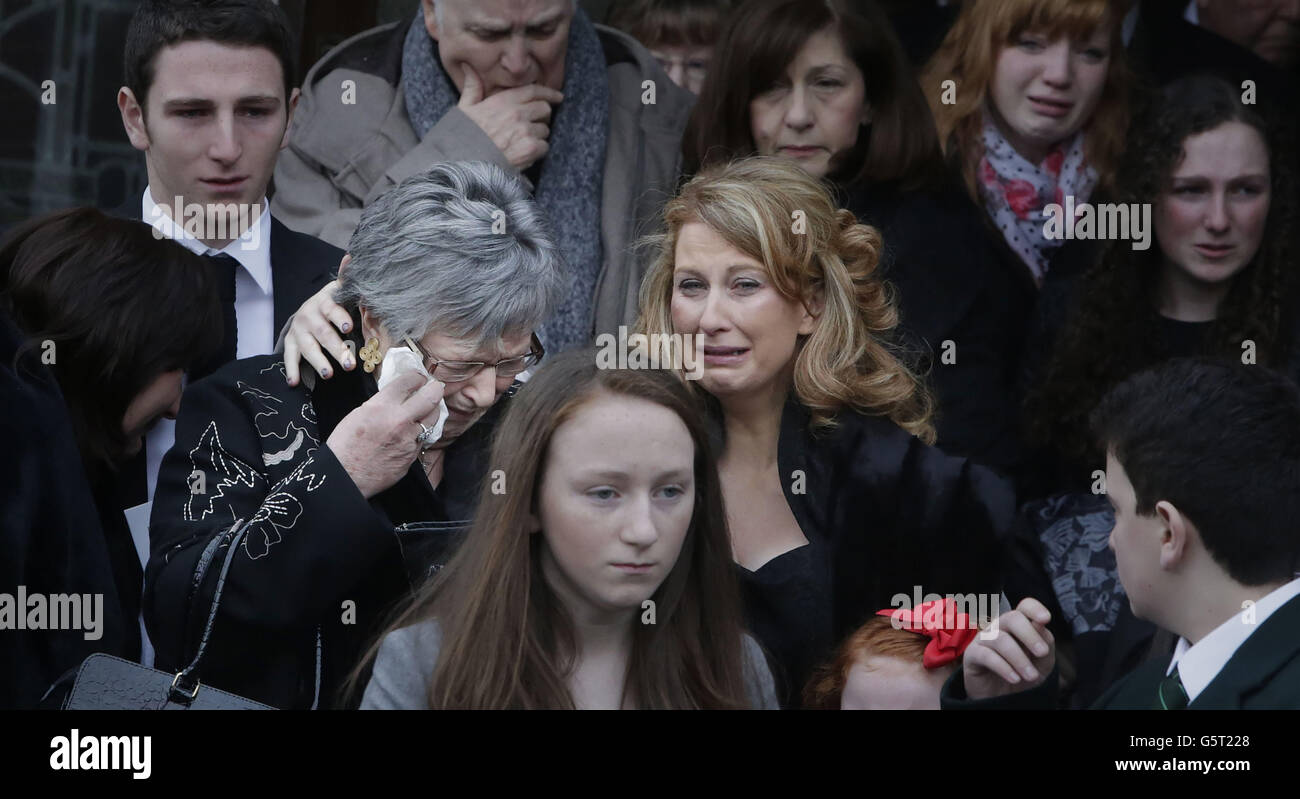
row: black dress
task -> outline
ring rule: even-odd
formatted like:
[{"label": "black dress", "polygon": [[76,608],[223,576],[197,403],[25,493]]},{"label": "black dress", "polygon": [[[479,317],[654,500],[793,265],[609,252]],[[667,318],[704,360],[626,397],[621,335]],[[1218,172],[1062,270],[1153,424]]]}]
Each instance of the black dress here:
[{"label": "black dress", "polygon": [[784,553],[753,572],[739,567],[748,625],[770,657],[783,707],[794,707],[814,668],[833,654],[834,647],[878,610],[898,607],[897,597],[924,594],[986,593],[996,596],[1001,590],[1001,540],[1008,531],[1014,510],[1014,495],[1009,481],[988,468],[930,447],[884,418],[841,411],[833,432],[813,433],[808,411],[792,397],[784,406],[777,462],[786,501],[809,544]]},{"label": "black dress", "polygon": [[753,571],[736,565],[740,579],[748,629],[767,650],[781,707],[800,707],[802,691],[813,671],[833,648],[836,642],[832,625],[832,600],[830,590],[830,572],[824,545],[819,539],[779,555]]},{"label": "black dress", "polygon": [[[482,476],[487,439],[505,401],[501,401],[447,449],[444,479],[434,491],[417,461],[395,485],[367,501],[325,443],[340,420],[376,392],[374,377],[333,364],[334,379],[288,387],[281,356],[271,355],[235,361],[186,389],[177,423],[175,444],[163,460],[151,520],[151,556],[146,572],[144,610],[159,669],[179,669],[192,655],[216,583],[215,569],[202,586],[193,586],[196,563],[205,546],[239,519],[249,522],[249,530],[230,567],[218,615],[200,675],[202,682],[281,708],[326,708],[355,704],[359,696],[342,697],[339,690],[390,612],[428,571],[409,567],[406,525],[415,524],[453,535],[467,527]],[[195,471],[204,476],[203,491],[193,492]],[[354,312],[353,331],[362,329]]]}]

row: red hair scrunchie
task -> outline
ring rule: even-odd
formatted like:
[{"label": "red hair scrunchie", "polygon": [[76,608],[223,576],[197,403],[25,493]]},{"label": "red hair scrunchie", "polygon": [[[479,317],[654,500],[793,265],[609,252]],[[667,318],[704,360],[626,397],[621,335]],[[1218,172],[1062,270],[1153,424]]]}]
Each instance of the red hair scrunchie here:
[{"label": "red hair scrunchie", "polygon": [[939,600],[925,602],[912,609],[905,608],[881,610],[875,615],[890,617],[894,627],[918,633],[931,638],[924,651],[923,664],[926,669],[934,669],[948,664],[960,658],[979,632],[979,628],[966,613],[957,613],[957,603],[950,597]]}]

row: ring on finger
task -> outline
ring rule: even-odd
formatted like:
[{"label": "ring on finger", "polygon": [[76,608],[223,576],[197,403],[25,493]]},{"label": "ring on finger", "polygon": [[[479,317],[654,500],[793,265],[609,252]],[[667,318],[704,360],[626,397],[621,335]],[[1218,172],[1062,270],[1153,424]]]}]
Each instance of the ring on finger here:
[{"label": "ring on finger", "polygon": [[435,430],[424,425],[423,422],[418,421],[414,422],[421,427],[421,433],[416,437],[417,444],[419,444],[422,451],[431,447],[436,440]]}]

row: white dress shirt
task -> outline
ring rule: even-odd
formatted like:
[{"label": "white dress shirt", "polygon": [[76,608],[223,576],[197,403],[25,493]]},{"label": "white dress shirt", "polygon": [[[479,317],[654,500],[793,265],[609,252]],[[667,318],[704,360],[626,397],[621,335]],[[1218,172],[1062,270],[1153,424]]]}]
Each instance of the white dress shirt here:
[{"label": "white dress shirt", "polygon": [[1300,578],[1296,578],[1263,597],[1255,604],[1217,627],[1194,645],[1180,637],[1166,674],[1177,668],[1190,703],[1208,686],[1242,645],[1272,613],[1300,594]]},{"label": "white dress shirt", "polygon": [[[210,247],[184,230],[183,224],[174,224],[171,214],[175,209],[165,210],[156,203],[147,187],[143,197],[143,219],[164,234],[200,255],[226,254],[236,259],[242,268],[236,271],[235,306],[238,333],[237,344],[237,358],[246,358],[273,352],[277,332],[275,328],[270,253],[271,227],[269,209],[264,197],[261,214],[242,236],[219,250]],[[174,420],[161,419],[146,437],[148,497],[150,503],[155,491],[159,466],[164,455],[174,442]]]},{"label": "white dress shirt", "polygon": [[[150,188],[146,187],[142,200],[142,220],[199,255],[224,253],[233,257],[243,268],[236,270],[235,307],[237,327],[237,358],[245,358],[273,352],[276,337],[270,252],[270,237],[272,229],[268,205],[263,197],[261,214],[240,237],[219,250],[210,247],[184,230],[184,213],[177,225],[173,220],[175,201],[167,212],[154,201]],[[175,442],[175,420],[161,419],[145,436],[147,499],[144,504],[127,509],[125,513],[142,567],[147,564],[149,553],[148,523],[160,465],[164,455]],[[155,653],[146,631],[142,613],[139,622],[142,639],[142,664],[153,666]]]}]

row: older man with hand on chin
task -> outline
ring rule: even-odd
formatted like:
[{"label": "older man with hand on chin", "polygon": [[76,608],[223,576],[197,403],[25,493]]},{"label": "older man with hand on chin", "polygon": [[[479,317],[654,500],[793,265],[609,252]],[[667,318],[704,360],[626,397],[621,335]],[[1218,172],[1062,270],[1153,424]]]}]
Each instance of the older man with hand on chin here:
[{"label": "older man with hand on chin", "polygon": [[[483,160],[522,174],[547,214],[567,265],[568,290],[560,307],[538,332],[550,351],[586,344],[594,334],[633,322],[644,264],[629,251],[634,239],[651,228],[661,204],[673,190],[680,166],[680,138],[694,98],[669,80],[649,52],[627,35],[592,23],[573,0],[422,0],[420,14],[410,23],[394,23],[367,31],[342,43],[315,65],[307,76],[287,151],[276,168],[274,208],[291,226],[343,245],[365,206],[406,177],[439,162]],[[317,370],[326,364],[314,341],[291,335],[285,353],[295,379],[297,346]],[[305,316],[343,321],[325,290],[307,303]],[[342,362],[343,342],[332,330],[321,330],[320,343]]]}]

